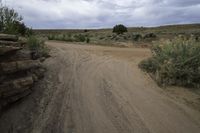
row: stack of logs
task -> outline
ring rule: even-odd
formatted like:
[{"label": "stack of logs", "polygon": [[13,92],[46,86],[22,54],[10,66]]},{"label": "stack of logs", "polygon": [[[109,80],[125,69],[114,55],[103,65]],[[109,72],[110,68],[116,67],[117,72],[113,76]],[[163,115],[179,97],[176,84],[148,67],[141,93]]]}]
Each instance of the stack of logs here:
[{"label": "stack of logs", "polygon": [[13,35],[0,34],[0,111],[5,107],[23,98],[31,93],[31,88],[36,81],[43,77],[45,69],[44,68],[43,69],[39,60],[33,60],[31,57],[31,52],[28,50],[24,49],[24,47],[25,43],[20,43],[17,36]]}]

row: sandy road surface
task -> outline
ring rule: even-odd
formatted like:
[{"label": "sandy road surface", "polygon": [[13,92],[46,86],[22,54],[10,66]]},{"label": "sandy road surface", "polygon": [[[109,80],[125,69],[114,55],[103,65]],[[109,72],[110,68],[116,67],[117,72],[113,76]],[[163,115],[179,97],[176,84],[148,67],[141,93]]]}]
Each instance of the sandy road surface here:
[{"label": "sandy road surface", "polygon": [[159,87],[144,73],[139,70],[137,66],[138,62],[150,55],[150,51],[147,49],[117,48],[94,46],[77,45],[52,42],[47,42],[48,45],[53,48],[52,53],[53,57],[49,59],[46,64],[49,70],[47,77],[47,87],[39,103],[40,105],[40,110],[37,115],[33,117],[33,122],[28,131],[34,133],[200,133],[200,122],[198,118],[199,114],[193,110],[167,97]]},{"label": "sandy road surface", "polygon": [[[195,119],[195,112],[182,105],[178,104],[164,96],[160,90],[154,83],[137,68],[137,63],[143,58],[151,54],[147,49],[126,49],[104,47],[92,46],[83,46],[49,42],[48,45],[54,48],[54,60],[48,65],[52,66],[51,70],[57,73],[57,86],[55,91],[45,113],[40,116],[34,127],[32,132],[38,132],[93,133],[164,133],[200,133],[200,127],[197,119]],[[132,60],[132,64],[128,63],[128,61],[122,60],[123,56],[130,57],[128,60]]]}]

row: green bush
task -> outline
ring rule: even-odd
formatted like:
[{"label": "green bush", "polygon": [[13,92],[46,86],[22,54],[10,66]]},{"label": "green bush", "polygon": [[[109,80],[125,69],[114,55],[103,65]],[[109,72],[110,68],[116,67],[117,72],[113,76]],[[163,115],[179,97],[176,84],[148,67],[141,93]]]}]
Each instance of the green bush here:
[{"label": "green bush", "polygon": [[42,57],[48,57],[49,55],[49,50],[47,46],[45,45],[43,40],[38,39],[34,36],[30,36],[27,40],[28,47],[31,51],[32,53],[32,57],[35,59]]},{"label": "green bush", "polygon": [[181,38],[177,38],[171,41],[161,42],[157,44],[155,44],[152,48],[153,57],[141,62],[139,65],[139,67],[148,72],[155,74],[156,79],[159,84],[168,85],[178,85],[190,87],[195,87],[199,88],[200,86],[200,42],[196,41],[193,37],[188,40]]},{"label": "green bush", "polygon": [[104,36],[100,36],[99,39],[102,40],[106,38]]},{"label": "green bush", "polygon": [[84,32],[89,32],[89,30],[85,29]]},{"label": "green bush", "polygon": [[29,37],[34,35],[34,33],[32,29],[33,28],[27,28],[26,31],[26,35]]},{"label": "green bush", "polygon": [[41,44],[45,43],[39,40],[34,36],[32,36],[28,38],[27,43],[29,47],[30,50],[35,51],[33,50],[38,50]]},{"label": "green bush", "polygon": [[86,40],[87,43],[90,43],[90,39],[88,37]]},{"label": "green bush", "polygon": [[89,43],[90,41],[89,37],[86,37],[86,35],[80,34],[70,35],[72,34],[51,34],[53,35],[49,35],[47,36],[48,40],[56,40],[60,41],[73,42],[85,42]]},{"label": "green bush", "polygon": [[67,35],[67,36],[64,34],[59,34],[57,35],[50,35],[46,36],[48,37],[48,40],[54,40],[65,41],[72,42],[73,40],[71,36]]},{"label": "green bush", "polygon": [[73,34],[69,33],[66,35],[70,38],[73,36],[71,35]]},{"label": "green bush", "polygon": [[147,72],[151,73],[155,73],[158,68],[158,66],[159,64],[155,58],[150,58],[145,60],[144,60],[140,62],[139,67]]},{"label": "green bush", "polygon": [[48,40],[54,40],[55,39],[55,35],[48,35],[47,38],[48,36]]},{"label": "green bush", "polygon": [[113,33],[122,34],[124,34],[122,33],[129,31],[126,29],[128,28],[121,24],[118,25],[114,26],[113,31]]},{"label": "green bush", "polygon": [[74,38],[76,42],[85,42],[86,39],[84,35],[80,34],[76,35],[75,34]]},{"label": "green bush", "polygon": [[7,8],[9,7],[3,6],[3,5],[0,0],[0,32],[8,34],[19,34],[23,36],[24,36],[28,33],[29,36],[31,32],[32,33],[31,31],[30,33],[31,28],[30,30],[22,21],[23,20],[22,16],[21,16],[13,9]]},{"label": "green bush", "polygon": [[157,36],[153,33],[149,33],[144,35],[144,39],[152,38],[156,38]]},{"label": "green bush", "polygon": [[69,42],[73,42],[74,41],[72,37],[66,37],[63,41]]},{"label": "green bush", "polygon": [[132,37],[133,41],[138,41],[142,40],[142,35],[138,34],[133,34]]},{"label": "green bush", "polygon": [[69,34],[65,35],[66,34],[59,34],[57,35],[50,35],[46,36],[48,37],[48,40],[56,40],[70,42],[85,42],[86,41],[87,42],[88,41],[86,37],[86,35],[81,34],[77,34],[73,35]]}]

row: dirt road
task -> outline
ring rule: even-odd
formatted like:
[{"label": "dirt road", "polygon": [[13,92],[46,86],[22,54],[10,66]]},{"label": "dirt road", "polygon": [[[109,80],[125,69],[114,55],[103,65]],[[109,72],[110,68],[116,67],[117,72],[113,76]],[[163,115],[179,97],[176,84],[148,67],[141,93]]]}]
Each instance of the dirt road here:
[{"label": "dirt road", "polygon": [[32,132],[44,132],[87,133],[158,133],[199,133],[200,129],[199,122],[192,110],[171,100],[162,93],[161,89],[157,87],[149,77],[140,71],[137,67],[138,62],[142,59],[150,55],[150,51],[146,49],[127,49],[93,46],[83,46],[49,42],[48,45],[54,48],[54,59],[50,62],[49,66],[52,66],[51,70],[56,72],[57,83],[55,91],[45,113],[39,118]]},{"label": "dirt road", "polygon": [[200,121],[198,112],[195,111],[182,104],[175,101],[166,96],[162,90],[156,85],[148,75],[140,71],[137,66],[138,62],[151,55],[149,49],[131,48],[119,48],[79,45],[67,44],[52,42],[47,42],[48,45],[53,48],[52,53],[53,57],[47,60],[46,63],[49,73],[47,76],[47,87],[39,103],[40,105],[38,114],[32,119],[34,120],[29,131],[33,133],[200,133]]}]

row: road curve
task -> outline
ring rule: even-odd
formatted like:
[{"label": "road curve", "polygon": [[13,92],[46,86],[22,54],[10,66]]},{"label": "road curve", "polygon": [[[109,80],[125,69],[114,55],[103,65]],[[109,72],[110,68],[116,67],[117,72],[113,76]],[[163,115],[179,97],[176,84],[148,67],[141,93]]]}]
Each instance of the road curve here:
[{"label": "road curve", "polygon": [[[138,69],[137,65],[139,61],[150,54],[149,50],[145,49],[139,49],[117,48],[94,46],[68,44],[52,42],[46,43],[53,49],[52,52],[53,57],[49,59],[46,63],[51,74],[49,81],[52,89],[47,90],[46,94],[48,98],[48,103],[42,108],[44,108],[35,120],[31,132],[34,133],[200,133],[200,124],[199,119],[196,118],[196,112],[182,104],[176,102],[164,95],[161,89],[146,75]],[[127,56],[130,59],[123,59],[123,54]],[[128,60],[132,60],[131,64]],[[45,101],[45,96],[42,100]]]}]

